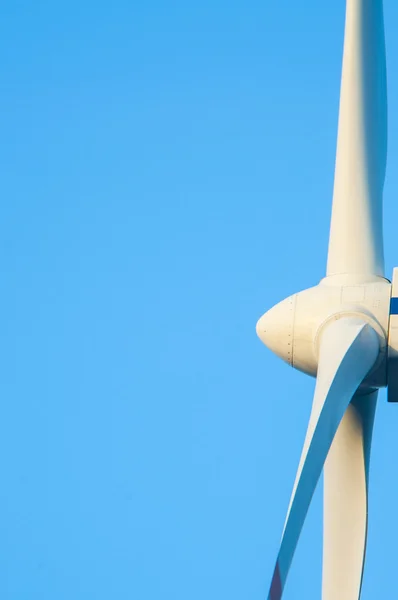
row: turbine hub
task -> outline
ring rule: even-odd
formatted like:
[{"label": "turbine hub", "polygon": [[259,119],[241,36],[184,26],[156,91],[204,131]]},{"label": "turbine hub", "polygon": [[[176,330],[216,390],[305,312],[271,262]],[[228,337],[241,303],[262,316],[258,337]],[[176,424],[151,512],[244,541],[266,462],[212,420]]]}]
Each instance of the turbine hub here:
[{"label": "turbine hub", "polygon": [[292,295],[269,310],[258,320],[256,327],[257,335],[268,348],[291,366],[312,376],[316,376],[318,364],[318,345],[320,336],[324,328],[330,321],[349,316],[360,318],[371,326],[379,336],[380,348],[379,358],[366,383],[372,387],[383,387],[387,385],[387,341],[390,309],[391,285],[387,280],[378,277],[371,281],[361,281],[361,278],[350,278],[351,284],[347,281],[347,276],[325,278],[316,286]]},{"label": "turbine hub", "polygon": [[258,321],[256,327],[256,331],[258,336],[265,345],[275,354],[284,360],[293,367],[293,337],[295,309],[297,294],[295,294],[282,301],[266,312]]}]

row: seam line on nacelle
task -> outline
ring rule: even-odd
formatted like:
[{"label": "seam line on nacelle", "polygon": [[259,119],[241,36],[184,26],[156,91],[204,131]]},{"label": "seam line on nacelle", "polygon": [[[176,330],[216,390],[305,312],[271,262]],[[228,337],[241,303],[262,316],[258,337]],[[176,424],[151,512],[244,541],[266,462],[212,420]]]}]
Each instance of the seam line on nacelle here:
[{"label": "seam line on nacelle", "polygon": [[291,365],[294,369],[294,345],[295,333],[296,313],[296,306],[298,294],[296,292],[293,297],[293,308],[292,306],[293,312],[292,335],[292,343],[291,341],[292,347],[292,363]]}]

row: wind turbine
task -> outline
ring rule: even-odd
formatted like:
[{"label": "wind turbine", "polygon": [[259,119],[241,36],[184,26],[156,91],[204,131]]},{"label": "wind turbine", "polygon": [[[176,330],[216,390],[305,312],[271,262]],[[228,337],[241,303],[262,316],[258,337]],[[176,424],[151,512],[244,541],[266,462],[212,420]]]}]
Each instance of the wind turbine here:
[{"label": "wind turbine", "polygon": [[382,218],[382,197],[386,166],[387,122],[385,48],[382,0],[347,0],[335,178],[326,276],[316,286],[293,295],[273,307],[258,320],[257,333],[264,344],[291,366],[317,378],[311,414],[283,532],[268,599],[279,600],[282,596],[289,570],[307,512],[320,475],[324,468],[324,519],[322,600],[356,600],[360,597],[367,536],[369,458],[378,389],[388,385],[388,401],[398,402],[398,269],[394,269],[393,283],[384,277],[384,264]]}]

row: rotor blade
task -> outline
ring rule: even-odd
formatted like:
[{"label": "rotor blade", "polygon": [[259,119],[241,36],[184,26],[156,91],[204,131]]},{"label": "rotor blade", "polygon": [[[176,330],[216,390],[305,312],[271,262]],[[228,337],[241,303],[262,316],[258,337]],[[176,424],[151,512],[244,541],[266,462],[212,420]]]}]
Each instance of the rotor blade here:
[{"label": "rotor blade", "polygon": [[345,33],[335,174],[333,202],[328,255],[327,275],[349,273],[384,276],[384,261],[382,223],[382,195],[385,175],[387,148],[387,107],[383,0],[347,0]]},{"label": "rotor blade", "polygon": [[379,351],[379,343],[377,334],[371,327],[359,318],[346,317],[332,322],[325,329],[321,336],[319,352],[318,372],[311,415],[285,525],[269,594],[268,600],[280,600],[294,553],[309,506],[330,447],[341,420],[354,394],[376,361]]},{"label": "rotor blade", "polygon": [[356,394],[345,414],[337,432],[325,464],[324,475],[324,542],[323,565],[323,600],[358,600],[360,596],[366,547],[367,523],[369,459],[373,426],[377,397],[377,391],[364,395]]}]

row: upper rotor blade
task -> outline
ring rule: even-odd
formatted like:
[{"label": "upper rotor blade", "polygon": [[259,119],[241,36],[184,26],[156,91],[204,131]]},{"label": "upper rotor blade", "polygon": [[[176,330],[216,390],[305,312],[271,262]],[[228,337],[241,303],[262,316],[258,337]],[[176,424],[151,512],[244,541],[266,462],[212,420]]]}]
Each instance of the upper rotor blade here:
[{"label": "upper rotor blade", "polygon": [[347,0],[345,37],[343,61],[333,203],[328,256],[327,275],[349,273],[384,276],[384,260],[382,222],[382,195],[385,175],[387,148],[387,111],[385,49],[383,11],[383,0]]},{"label": "upper rotor blade", "polygon": [[366,548],[368,500],[368,484],[370,451],[374,418],[378,391],[364,395],[356,394],[345,414],[334,439],[324,467],[324,532],[323,573],[323,600],[359,600],[361,590],[363,569]]},{"label": "upper rotor blade", "polygon": [[377,334],[368,324],[357,318],[346,317],[330,323],[322,334],[320,342],[318,372],[312,410],[283,534],[269,594],[268,600],[280,600],[301,531],[309,506],[330,447],[341,420],[354,394],[376,361],[379,351],[379,343]]}]

